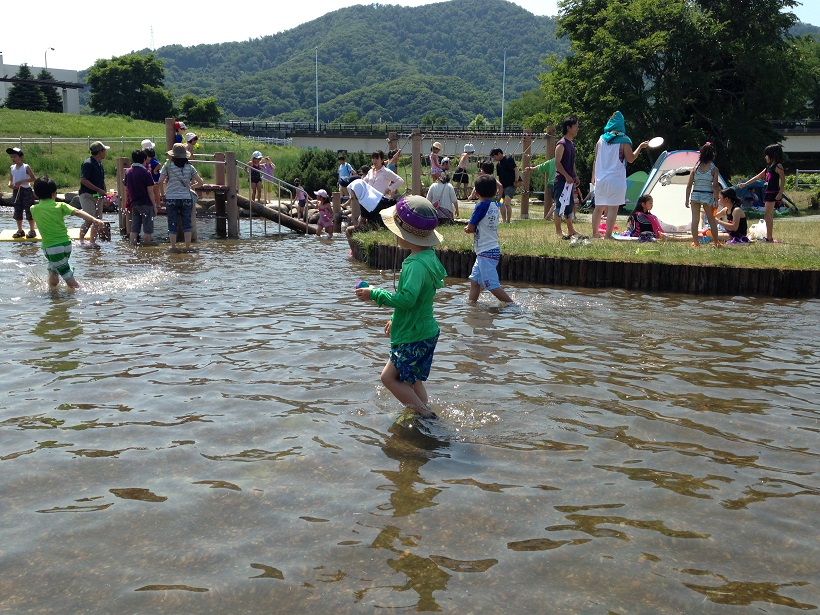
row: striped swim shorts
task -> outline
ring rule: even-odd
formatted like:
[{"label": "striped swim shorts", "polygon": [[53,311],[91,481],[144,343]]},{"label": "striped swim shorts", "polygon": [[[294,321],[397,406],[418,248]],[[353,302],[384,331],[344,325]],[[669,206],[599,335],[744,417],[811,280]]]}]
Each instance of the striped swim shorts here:
[{"label": "striped swim shorts", "polygon": [[54,272],[61,276],[64,280],[68,281],[74,277],[74,271],[69,262],[69,258],[71,254],[71,241],[51,246],[47,248],[43,248],[48,263],[47,268],[50,272]]}]

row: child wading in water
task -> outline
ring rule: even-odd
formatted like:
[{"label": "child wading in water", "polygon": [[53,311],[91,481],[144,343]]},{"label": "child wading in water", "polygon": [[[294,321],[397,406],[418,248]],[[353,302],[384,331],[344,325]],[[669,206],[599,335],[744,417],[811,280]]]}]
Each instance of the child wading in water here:
[{"label": "child wading in water", "polygon": [[474,246],[476,260],[470,276],[470,289],[467,303],[475,306],[482,290],[486,289],[499,300],[507,304],[513,303],[513,299],[502,288],[498,278],[497,267],[501,256],[498,235],[499,210],[497,204],[492,200],[496,193],[497,187],[495,177],[488,175],[482,175],[475,180],[475,189],[480,199],[476,206],[468,224],[465,228],[465,233],[474,234]]},{"label": "child wading in water", "polygon": [[[10,147],[5,150],[11,159],[9,186],[13,191],[14,212],[13,217],[17,224],[18,229],[13,238],[21,238],[25,236],[30,239],[37,237],[30,207],[35,203],[31,183],[35,180],[35,176],[30,166],[23,161],[24,153],[20,148]],[[23,219],[24,213],[29,223],[30,229],[27,235],[23,228]]]},{"label": "child wading in water", "polygon": [[396,205],[381,212],[381,216],[387,228],[396,235],[399,246],[410,250],[411,254],[403,262],[396,292],[392,293],[380,288],[360,287],[355,290],[356,297],[363,301],[373,300],[380,306],[394,307],[392,318],[384,328],[391,340],[390,357],[381,374],[381,382],[404,405],[423,417],[436,418],[436,414],[428,407],[428,397],[424,384],[428,378],[439,333],[439,327],[433,314],[433,302],[436,290],[444,286],[444,278],[447,274],[432,248],[441,242],[442,236],[434,230],[438,221],[436,212],[431,203],[423,197],[414,195],[403,198]]},{"label": "child wading in water", "polygon": [[781,243],[773,238],[773,223],[775,207],[781,205],[785,183],[785,171],[782,163],[783,153],[781,145],[777,144],[771,144],[765,148],[764,153],[767,166],[759,173],[747,181],[740,183],[738,187],[743,188],[750,183],[762,178],[765,180],[764,195],[764,218],[766,225],[766,242]]},{"label": "child wading in water", "polygon": [[715,207],[719,200],[718,194],[721,188],[718,179],[719,172],[714,163],[715,155],[715,150],[710,141],[701,146],[698,164],[691,170],[686,190],[686,199],[685,206],[692,209],[691,231],[693,242],[692,247],[700,246],[699,237],[700,213],[702,205],[708,221],[711,233],[713,246],[719,247],[718,232],[715,215]]},{"label": "child wading in water", "polygon": [[63,278],[68,286],[76,289],[80,285],[74,277],[73,269],[68,262],[71,254],[71,243],[64,220],[64,216],[75,215],[98,228],[104,227],[104,222],[87,213],[81,209],[76,209],[65,203],[57,203],[55,200],[57,188],[55,182],[50,178],[46,176],[34,180],[34,192],[40,201],[30,209],[42,236],[42,248],[48,263],[49,278],[48,282],[53,288],[59,284],[59,277]]},{"label": "child wading in water", "polygon": [[320,189],[315,192],[317,202],[319,217],[317,224],[317,236],[321,237],[323,229],[327,231],[328,236],[332,239],[333,235],[333,211],[329,196],[326,190]]}]

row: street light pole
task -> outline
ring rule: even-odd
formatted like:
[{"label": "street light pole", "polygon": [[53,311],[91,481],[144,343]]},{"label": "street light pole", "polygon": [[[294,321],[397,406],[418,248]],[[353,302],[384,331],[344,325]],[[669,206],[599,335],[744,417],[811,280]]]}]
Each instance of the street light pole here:
[{"label": "street light pole", "polygon": [[316,129],[318,132],[319,126],[319,105],[318,82],[318,46],[315,49],[315,82],[316,104]]},{"label": "street light pole", "polygon": [[49,50],[54,51],[55,49],[56,48],[50,47],[46,49],[44,55],[44,67],[47,71],[48,66],[47,65],[47,54]]},{"label": "street light pole", "polygon": [[501,118],[501,131],[503,134],[504,126],[504,116],[505,94],[506,68],[506,48],[504,49],[503,64],[502,89],[502,95]]}]

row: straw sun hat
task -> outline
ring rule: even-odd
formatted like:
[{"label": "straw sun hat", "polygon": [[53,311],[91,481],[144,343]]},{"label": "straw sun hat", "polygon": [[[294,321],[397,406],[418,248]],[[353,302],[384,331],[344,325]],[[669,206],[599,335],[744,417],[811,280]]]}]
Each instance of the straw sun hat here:
[{"label": "straw sun hat", "polygon": [[443,239],[442,235],[434,230],[438,223],[438,218],[435,210],[430,201],[423,197],[414,195],[403,198],[394,206],[380,212],[383,221],[388,229],[396,235],[409,243],[419,246],[428,247],[438,245]]}]

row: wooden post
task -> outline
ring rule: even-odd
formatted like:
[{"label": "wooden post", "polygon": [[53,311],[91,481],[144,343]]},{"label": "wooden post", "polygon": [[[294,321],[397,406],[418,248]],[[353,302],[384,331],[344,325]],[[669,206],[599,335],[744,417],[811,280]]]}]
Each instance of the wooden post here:
[{"label": "wooden post", "polygon": [[388,132],[388,151],[393,150],[398,150],[398,136],[396,132]]},{"label": "wooden post", "polygon": [[174,131],[175,118],[165,118],[166,145],[165,150],[166,152],[172,150],[174,144],[175,130]]},{"label": "wooden post", "polygon": [[[546,149],[545,153],[547,160],[554,157],[556,142],[556,131],[555,126],[547,126]],[[553,199],[552,194],[549,188],[550,178],[545,175],[544,186],[544,218],[547,218],[549,212],[553,205]]]},{"label": "wooden post", "polygon": [[[523,173],[523,182],[521,198],[520,213],[521,220],[529,218],[530,172],[525,170]],[[522,169],[530,166],[531,158],[531,148],[533,139],[531,130],[528,129],[524,131],[523,142]]]},{"label": "wooden post", "polygon": [[412,180],[411,195],[422,195],[422,182],[421,175],[422,171],[421,164],[421,155],[422,138],[419,128],[413,129],[411,140],[412,144],[411,154],[412,158]]},{"label": "wooden post", "polygon": [[121,236],[125,230],[125,237],[128,238],[130,234],[130,215],[126,212],[124,208],[126,200],[126,193],[124,177],[126,171],[130,166],[131,161],[130,158],[118,157],[116,161],[117,192],[119,200],[119,214],[118,219]]},{"label": "wooden post", "polygon": [[234,152],[225,152],[225,167],[227,191],[227,201],[226,206],[228,238],[239,238],[239,217],[237,200],[238,190],[238,175],[236,163],[236,156]]},{"label": "wooden post", "polygon": [[[226,197],[225,192],[214,192],[216,223],[216,234],[221,237],[225,237],[227,233],[226,218]],[[217,163],[215,170],[215,183],[219,185],[225,185],[226,172],[224,163],[225,159],[225,153],[215,153],[214,158]]]},{"label": "wooden post", "polygon": [[333,191],[331,197],[331,201],[333,213],[333,229],[334,233],[341,233],[341,193],[337,191]]}]

